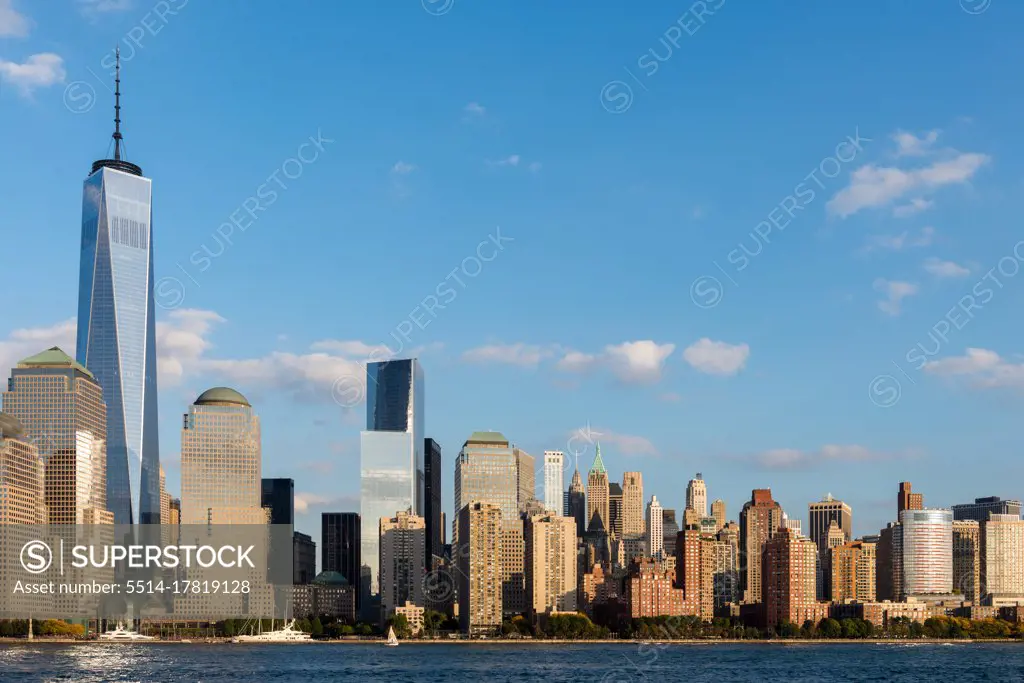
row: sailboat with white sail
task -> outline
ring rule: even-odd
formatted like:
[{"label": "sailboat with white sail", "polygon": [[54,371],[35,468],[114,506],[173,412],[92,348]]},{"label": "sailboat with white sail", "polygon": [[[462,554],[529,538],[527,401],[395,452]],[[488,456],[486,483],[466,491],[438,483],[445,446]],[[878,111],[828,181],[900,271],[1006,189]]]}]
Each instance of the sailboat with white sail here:
[{"label": "sailboat with white sail", "polygon": [[386,643],[384,644],[388,647],[398,647],[399,643],[393,627],[389,627],[389,629]]}]

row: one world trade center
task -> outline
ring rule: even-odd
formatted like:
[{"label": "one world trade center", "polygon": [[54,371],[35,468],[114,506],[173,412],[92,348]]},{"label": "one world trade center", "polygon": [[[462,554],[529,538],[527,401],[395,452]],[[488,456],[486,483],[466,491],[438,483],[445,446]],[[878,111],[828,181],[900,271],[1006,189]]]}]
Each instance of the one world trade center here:
[{"label": "one world trade center", "polygon": [[157,382],[154,309],[151,180],[143,176],[141,167],[122,158],[123,140],[120,129],[119,54],[115,96],[115,127],[112,158],[95,161],[84,184],[77,340],[77,359],[93,373],[101,385],[107,408],[107,503],[117,524],[160,524]]}]

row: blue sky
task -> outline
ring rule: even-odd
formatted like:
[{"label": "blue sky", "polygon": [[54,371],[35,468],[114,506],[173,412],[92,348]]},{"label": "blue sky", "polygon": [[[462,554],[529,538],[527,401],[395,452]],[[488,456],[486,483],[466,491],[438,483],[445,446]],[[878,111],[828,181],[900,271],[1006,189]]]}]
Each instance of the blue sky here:
[{"label": "blue sky", "polygon": [[[876,532],[893,515],[897,481],[909,479],[932,506],[989,495],[1020,498],[1021,309],[1024,299],[1019,199],[1023,186],[1020,75],[1022,6],[1006,0],[887,3],[870,9],[833,3],[741,3],[737,0],[646,7],[623,3],[473,2],[289,3],[121,0],[0,0],[0,188],[4,254],[0,360],[5,366],[54,342],[73,350],[82,182],[92,161],[108,154],[112,121],[111,52],[122,45],[126,151],[153,180],[159,326],[161,443],[170,489],[178,491],[179,417],[203,388],[226,383],[248,395],[263,419],[264,475],[295,478],[301,528],[319,538],[319,512],[358,508],[358,435],[364,408],[349,385],[367,354],[399,337],[422,358],[427,380],[427,431],[444,447],[444,498],[450,511],[453,455],[474,429],[498,429],[532,453],[562,448],[573,431],[592,424],[613,478],[630,469],[645,473],[645,494],[680,509],[687,479],[703,471],[711,499],[723,497],[733,518],[753,487],[770,487],[792,516],[806,517],[806,504],[829,492],[853,505],[856,534]],[[262,186],[278,193],[254,210]],[[432,294],[447,304],[425,315]]]}]

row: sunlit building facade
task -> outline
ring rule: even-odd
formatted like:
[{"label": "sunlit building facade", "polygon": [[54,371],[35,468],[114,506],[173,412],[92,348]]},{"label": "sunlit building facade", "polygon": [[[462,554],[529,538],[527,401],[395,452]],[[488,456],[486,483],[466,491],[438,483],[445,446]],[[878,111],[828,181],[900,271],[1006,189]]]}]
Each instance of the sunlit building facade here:
[{"label": "sunlit building facade", "polygon": [[246,398],[233,389],[219,387],[208,390],[199,396],[184,417],[181,444],[181,524],[266,524],[269,516],[262,506],[260,421]]},{"label": "sunlit building facade", "polygon": [[420,607],[425,606],[423,589],[426,563],[426,524],[424,518],[413,514],[409,510],[379,520],[381,602],[382,616],[385,620],[395,613],[395,609],[409,603]]},{"label": "sunlit building facade", "polygon": [[33,442],[45,467],[45,502],[48,512],[48,523],[56,525],[113,524],[113,515],[108,511],[106,497],[106,410],[101,389],[92,373],[56,347],[20,361],[12,371],[7,390],[3,395],[3,410],[19,419],[29,440]]},{"label": "sunlit building facade", "polygon": [[902,565],[902,596],[950,595],[953,590],[953,544],[952,511],[944,509],[908,509],[900,513]]},{"label": "sunlit building facade", "polygon": [[563,476],[565,461],[565,454],[561,451],[544,451],[544,502],[545,508],[557,514],[562,511],[564,489]]}]

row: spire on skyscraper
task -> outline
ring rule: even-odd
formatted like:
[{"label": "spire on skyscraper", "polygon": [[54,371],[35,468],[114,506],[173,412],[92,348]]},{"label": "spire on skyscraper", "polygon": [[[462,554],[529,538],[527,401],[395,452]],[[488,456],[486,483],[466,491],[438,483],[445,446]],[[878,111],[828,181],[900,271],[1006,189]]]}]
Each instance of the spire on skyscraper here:
[{"label": "spire on skyscraper", "polygon": [[601,452],[600,443],[596,444],[596,454],[594,462],[590,470],[591,473],[606,473],[606,469],[601,456]]},{"label": "spire on skyscraper", "polygon": [[99,160],[93,163],[91,173],[94,173],[101,168],[106,167],[141,177],[142,171],[141,167],[122,158],[123,136],[120,129],[121,120],[120,115],[120,55],[118,46],[115,51],[115,116],[114,120],[115,126],[112,136],[114,143],[114,150],[112,158]]}]

